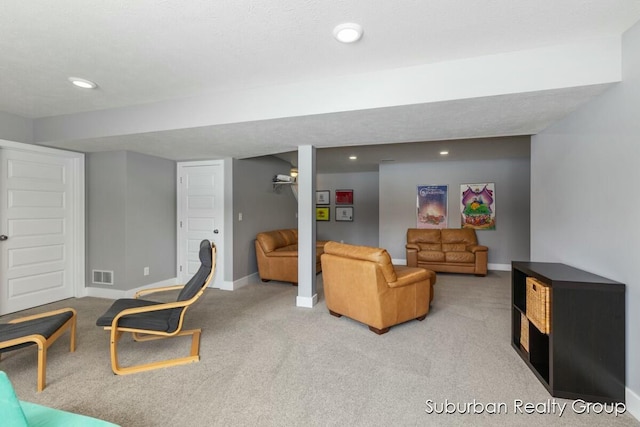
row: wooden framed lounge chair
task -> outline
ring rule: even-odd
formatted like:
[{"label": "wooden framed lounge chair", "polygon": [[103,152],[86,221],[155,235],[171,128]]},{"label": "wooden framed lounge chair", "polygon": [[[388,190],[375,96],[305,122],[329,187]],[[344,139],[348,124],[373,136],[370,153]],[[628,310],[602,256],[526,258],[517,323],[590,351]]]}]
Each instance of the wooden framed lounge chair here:
[{"label": "wooden framed lounge chair", "polygon": [[42,391],[46,385],[47,350],[66,330],[70,330],[70,352],[74,352],[76,345],[76,331],[77,315],[76,310],[69,308],[61,309],[15,319],[5,324],[0,324],[0,354],[35,344],[38,346],[37,391]]},{"label": "wooden framed lounge chair", "polygon": [[[215,272],[216,246],[207,240],[200,242],[199,257],[201,264],[200,268],[187,284],[149,289],[137,292],[134,299],[120,299],[115,301],[105,314],[98,319],[96,324],[103,327],[110,332],[110,352],[112,369],[115,374],[122,375],[195,362],[199,361],[199,350],[201,329],[183,330],[184,317],[189,307],[199,299],[211,281]],[[121,367],[118,360],[118,342],[122,335],[127,332],[132,333],[133,339],[139,342],[181,336],[192,336],[191,347],[189,356],[126,367]],[[141,299],[139,297],[159,292],[174,291],[181,290],[175,302],[159,302]]]}]

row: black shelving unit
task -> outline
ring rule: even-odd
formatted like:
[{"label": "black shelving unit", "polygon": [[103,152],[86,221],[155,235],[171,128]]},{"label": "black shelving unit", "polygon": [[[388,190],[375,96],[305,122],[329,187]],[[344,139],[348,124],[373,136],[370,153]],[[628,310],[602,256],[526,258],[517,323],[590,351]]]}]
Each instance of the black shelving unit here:
[{"label": "black shelving unit", "polygon": [[[625,402],[625,285],[560,263],[520,262],[515,260],[512,264],[512,346],[553,397],[599,402]],[[529,275],[551,287],[550,294],[551,329],[548,335],[541,332],[529,321],[528,352],[521,344],[522,314],[526,314],[526,279]]]}]

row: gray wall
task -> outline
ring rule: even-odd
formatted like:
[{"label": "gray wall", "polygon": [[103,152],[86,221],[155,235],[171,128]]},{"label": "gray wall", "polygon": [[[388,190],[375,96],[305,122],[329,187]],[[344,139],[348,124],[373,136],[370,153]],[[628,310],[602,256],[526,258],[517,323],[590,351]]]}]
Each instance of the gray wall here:
[{"label": "gray wall", "polygon": [[27,118],[3,112],[0,112],[0,139],[4,139],[12,141],[27,143],[33,143],[34,138],[33,131],[33,121]]},{"label": "gray wall", "polygon": [[124,248],[126,237],[126,229],[125,190],[127,181],[126,176],[126,152],[122,151],[115,152],[90,153],[85,156],[86,194],[86,202],[87,206],[86,215],[86,283],[88,287],[105,287],[92,283],[92,269],[114,271],[115,289],[125,289],[125,262],[126,252]]},{"label": "gray wall", "polygon": [[[345,243],[377,247],[379,242],[379,234],[378,230],[379,220],[379,172],[361,172],[359,173],[347,173],[317,174],[316,189],[321,190],[330,190],[331,201],[330,206],[330,222],[321,221],[317,222],[317,239],[322,240],[344,241]],[[354,222],[335,222],[335,189],[354,189]]]},{"label": "gray wall", "polygon": [[[257,233],[264,231],[286,228],[297,228],[297,202],[289,186],[284,186],[275,192],[271,181],[275,174],[284,174],[288,175],[291,167],[289,163],[271,156],[233,161],[233,280],[237,280],[257,272],[254,241]],[[238,219],[241,212],[243,217],[242,222]]]},{"label": "gray wall", "polygon": [[417,185],[448,185],[448,228],[460,228],[460,185],[467,183],[495,182],[496,200],[496,230],[477,230],[479,243],[489,247],[489,263],[507,265],[513,260],[528,260],[530,243],[529,197],[530,193],[530,159],[504,159],[502,160],[457,161],[446,161],[404,164],[384,164],[380,166],[380,246],[386,248],[394,259],[406,259],[405,245],[407,228],[416,228]]},{"label": "gray wall", "polygon": [[[127,255],[126,274],[131,286],[135,287],[176,277],[177,242],[176,237],[177,205],[176,184],[176,162],[133,152],[127,152],[126,222],[127,232]],[[149,266],[149,276],[143,276],[143,268]]]},{"label": "gray wall", "polygon": [[627,284],[626,305],[627,387],[634,394],[633,399],[627,392],[627,403],[637,418],[640,412],[640,329],[640,259],[638,217],[640,210],[640,200],[637,195],[640,178],[640,144],[638,140],[640,133],[640,24],[636,24],[623,37],[623,78],[621,83],[532,139],[531,236],[531,254],[534,261],[562,262]]},{"label": "gray wall", "polygon": [[[86,158],[87,226],[87,285],[91,287],[108,287],[92,283],[92,269],[114,271],[114,284],[111,289],[127,290],[173,278],[176,270],[176,165],[173,161],[131,152],[118,151],[116,152],[90,153]],[[143,276],[144,267],[149,267],[149,276]]]}]

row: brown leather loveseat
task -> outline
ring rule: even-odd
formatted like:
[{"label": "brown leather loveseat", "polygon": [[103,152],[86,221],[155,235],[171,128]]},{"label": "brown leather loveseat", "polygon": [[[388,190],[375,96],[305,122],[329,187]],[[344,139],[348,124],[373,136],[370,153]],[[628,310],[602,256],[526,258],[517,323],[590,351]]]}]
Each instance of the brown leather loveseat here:
[{"label": "brown leather loveseat", "polygon": [[488,248],[478,244],[475,229],[467,228],[460,229],[408,229],[407,233],[406,256],[408,266],[427,268],[437,272],[469,273],[484,277],[487,273]]},{"label": "brown leather loveseat", "polygon": [[370,330],[378,334],[387,333],[390,327],[413,319],[422,320],[426,317],[433,294],[433,286],[436,280],[435,272],[420,268],[413,268],[405,266],[394,266],[386,249],[371,247],[350,245],[329,241],[324,248],[324,253],[321,257],[323,277],[323,286],[326,305],[331,314],[338,317],[343,315],[368,325]]},{"label": "brown leather loveseat", "polygon": [[[263,282],[274,280],[286,282],[290,282],[295,285],[298,283],[298,233],[297,229],[282,229],[258,233],[255,242],[256,254],[259,276]],[[316,274],[321,271],[320,255],[322,254],[324,245],[327,241],[316,241]]]}]

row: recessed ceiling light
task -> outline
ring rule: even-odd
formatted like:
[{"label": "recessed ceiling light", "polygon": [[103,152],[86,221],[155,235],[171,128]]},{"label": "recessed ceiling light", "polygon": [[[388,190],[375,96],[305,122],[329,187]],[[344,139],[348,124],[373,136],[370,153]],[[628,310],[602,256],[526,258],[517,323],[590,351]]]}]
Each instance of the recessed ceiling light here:
[{"label": "recessed ceiling light", "polygon": [[75,77],[69,77],[69,79],[68,79],[71,83],[77,87],[85,89],[95,89],[98,85],[94,82],[86,79]]},{"label": "recessed ceiling light", "polygon": [[447,151],[442,151],[441,150],[440,155],[447,155],[450,153]]},{"label": "recessed ceiling light", "polygon": [[335,27],[333,33],[335,38],[339,41],[343,43],[352,43],[358,41],[362,37],[363,31],[362,27],[358,24],[354,23],[344,23]]},{"label": "recessed ceiling light", "polygon": [[353,155],[348,157],[350,158],[348,159],[352,160],[356,160],[357,158],[357,156]]}]

